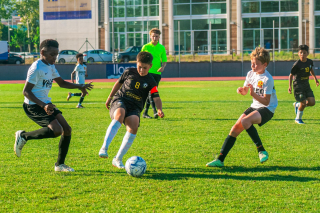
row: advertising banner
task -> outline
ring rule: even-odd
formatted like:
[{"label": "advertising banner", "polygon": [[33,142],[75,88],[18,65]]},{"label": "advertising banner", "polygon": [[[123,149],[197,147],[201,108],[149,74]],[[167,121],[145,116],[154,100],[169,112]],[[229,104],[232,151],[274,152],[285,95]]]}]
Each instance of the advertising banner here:
[{"label": "advertising banner", "polygon": [[43,0],[43,9],[44,13],[43,14],[44,20],[54,20],[79,19],[90,19],[92,18],[91,5],[91,0]]},{"label": "advertising banner", "polygon": [[106,74],[107,74],[106,78],[111,79],[115,79],[120,78],[120,77],[127,68],[136,68],[136,63],[122,63],[118,64],[106,64]]}]

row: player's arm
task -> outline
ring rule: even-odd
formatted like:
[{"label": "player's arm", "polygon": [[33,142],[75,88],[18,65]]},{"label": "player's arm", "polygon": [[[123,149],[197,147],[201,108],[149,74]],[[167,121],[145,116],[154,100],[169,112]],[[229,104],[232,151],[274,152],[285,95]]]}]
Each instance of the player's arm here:
[{"label": "player's arm", "polygon": [[289,84],[288,93],[291,94],[292,92],[292,86],[293,76],[291,73],[289,76]]},{"label": "player's arm", "polygon": [[32,90],[35,85],[31,83],[26,81],[23,91],[23,95],[29,99],[31,101],[35,103],[44,109],[48,115],[51,115],[53,112],[53,110],[56,106],[52,104],[47,104],[43,102],[36,97],[32,91]]},{"label": "player's arm", "polygon": [[74,89],[80,89],[83,94],[88,94],[87,89],[89,90],[93,89],[92,81],[90,83],[86,84],[76,84],[68,82],[64,80],[60,77],[56,77],[58,78],[54,78],[54,79],[61,88]]},{"label": "player's arm", "polygon": [[107,109],[110,109],[110,104],[113,97],[116,93],[121,87],[123,83],[120,83],[118,80],[114,85],[107,99],[105,104]]},{"label": "player's arm", "polygon": [[162,102],[159,95],[158,90],[156,84],[155,87],[154,85],[150,91],[152,99],[153,99],[158,111],[157,112],[158,116],[161,118],[165,117],[164,116],[164,114],[162,110]]},{"label": "player's arm", "polygon": [[245,87],[240,87],[237,89],[237,93],[242,95],[246,95],[248,93],[249,89],[249,87],[243,86]]},{"label": "player's arm", "polygon": [[270,102],[271,94],[264,94],[264,96],[259,96],[256,92],[255,94],[253,86],[254,85],[250,84],[248,86],[250,90],[250,94],[251,96],[262,104],[266,106],[268,106]]},{"label": "player's arm", "polygon": [[313,69],[311,69],[310,72],[314,79],[317,87],[319,86],[319,81],[318,81]]},{"label": "player's arm", "polygon": [[73,71],[71,74],[71,82],[74,83],[74,78],[73,78],[76,71]]}]

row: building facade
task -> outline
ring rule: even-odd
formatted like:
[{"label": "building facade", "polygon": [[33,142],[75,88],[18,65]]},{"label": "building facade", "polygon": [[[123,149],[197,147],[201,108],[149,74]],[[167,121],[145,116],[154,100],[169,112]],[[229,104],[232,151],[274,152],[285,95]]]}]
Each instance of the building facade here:
[{"label": "building facade", "polygon": [[91,17],[87,14],[77,19],[45,19],[45,13],[52,4],[63,1],[44,0],[40,2],[40,36],[41,40],[51,37],[58,40],[62,49],[79,49],[87,38],[93,48],[98,49],[121,51],[130,46],[141,46],[151,40],[148,33],[151,28],[158,27],[162,32],[160,43],[164,45],[170,54],[177,54],[179,50],[183,54],[207,54],[211,52],[218,54],[230,54],[234,52],[249,51],[258,46],[263,46],[268,49],[274,48],[278,50],[289,51],[296,48],[301,44],[307,44],[312,52],[320,47],[320,0],[112,0],[74,0],[74,2],[86,2],[91,12]]}]

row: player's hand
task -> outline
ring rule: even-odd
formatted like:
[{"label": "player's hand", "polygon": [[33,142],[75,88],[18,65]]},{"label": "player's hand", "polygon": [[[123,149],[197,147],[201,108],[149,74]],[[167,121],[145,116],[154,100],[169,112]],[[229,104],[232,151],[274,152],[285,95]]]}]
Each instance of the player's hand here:
[{"label": "player's hand", "polygon": [[164,70],[164,68],[162,67],[160,67],[157,72],[158,72],[162,73]]},{"label": "player's hand", "polygon": [[317,79],[316,84],[317,88],[319,85],[319,81]]},{"label": "player's hand", "polygon": [[254,93],[254,89],[252,84],[248,84],[247,86],[249,87],[250,91],[250,96],[252,96],[256,93]]},{"label": "player's hand", "polygon": [[164,116],[164,114],[162,110],[158,109],[158,112],[157,113],[160,118],[163,118]]},{"label": "player's hand", "polygon": [[88,94],[87,90],[89,90],[93,89],[93,86],[95,86],[91,84],[92,82],[92,81],[88,84],[83,84],[81,88],[79,89],[81,90],[83,94],[87,95]]},{"label": "player's hand", "polygon": [[242,95],[244,89],[242,88],[244,87],[240,87],[237,89],[237,93]]},{"label": "player's hand", "polygon": [[47,104],[43,107],[44,109],[48,115],[52,115],[54,111],[54,108],[57,107],[53,104]]},{"label": "player's hand", "polygon": [[288,89],[288,93],[291,94],[292,94],[292,88],[290,86]]},{"label": "player's hand", "polygon": [[110,109],[110,105],[112,98],[111,97],[107,97],[109,98],[107,99],[105,104],[107,109],[109,110]]}]

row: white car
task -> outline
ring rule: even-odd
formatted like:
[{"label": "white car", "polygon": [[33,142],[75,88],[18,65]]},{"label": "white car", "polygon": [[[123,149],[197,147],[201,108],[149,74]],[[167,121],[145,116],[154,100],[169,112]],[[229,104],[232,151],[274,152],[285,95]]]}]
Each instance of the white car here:
[{"label": "white car", "polygon": [[30,58],[34,58],[34,55],[28,52],[18,52],[13,54],[19,55],[20,58],[26,59]]},{"label": "white car", "polygon": [[95,62],[112,62],[112,53],[109,52],[101,49],[96,49],[98,50],[90,50],[83,52],[84,57],[84,61],[86,61],[90,63]]},{"label": "white car", "polygon": [[60,51],[57,57],[56,62],[59,63],[77,62],[76,56],[78,53],[77,51],[73,50],[64,50]]}]

